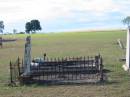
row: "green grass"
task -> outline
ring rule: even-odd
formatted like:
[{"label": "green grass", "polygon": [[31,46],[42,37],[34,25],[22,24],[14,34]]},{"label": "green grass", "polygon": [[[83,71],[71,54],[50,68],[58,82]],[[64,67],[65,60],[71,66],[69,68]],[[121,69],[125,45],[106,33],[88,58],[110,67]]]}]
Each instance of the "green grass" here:
[{"label": "green grass", "polygon": [[[126,35],[126,31],[99,31],[95,32],[80,32],[61,33],[39,34],[33,34],[32,37],[32,56],[35,57],[43,57],[43,53],[47,53],[47,56],[52,58],[56,57],[77,56],[92,56],[96,55],[100,53],[103,57],[104,68],[105,68],[111,71],[107,74],[108,78],[108,80],[105,84],[99,85],[94,84],[92,85],[67,85],[55,86],[57,85],[51,86],[38,86],[34,84],[35,85],[28,86],[10,87],[7,85],[9,80],[9,61],[12,60],[14,61],[18,56],[23,57],[25,39],[26,35],[18,35],[14,36],[18,39],[16,42],[10,43],[4,43],[4,48],[0,49],[0,97],[130,97],[130,75],[122,69],[122,62],[119,62],[119,58],[125,56],[125,51],[121,50],[117,44],[116,45],[118,37],[119,38],[125,43]],[[12,38],[13,36],[6,35],[4,38]]]}]

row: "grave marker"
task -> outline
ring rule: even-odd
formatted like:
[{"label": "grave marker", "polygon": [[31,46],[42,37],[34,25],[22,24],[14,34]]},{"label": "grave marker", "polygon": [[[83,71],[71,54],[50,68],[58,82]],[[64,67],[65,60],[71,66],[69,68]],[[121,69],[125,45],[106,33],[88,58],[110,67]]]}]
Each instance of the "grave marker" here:
[{"label": "grave marker", "polygon": [[28,75],[30,72],[31,58],[31,36],[27,36],[25,46],[24,59],[24,74],[22,75]]},{"label": "grave marker", "polygon": [[126,71],[130,70],[130,26],[128,26],[127,34],[127,38],[126,51],[126,61],[125,65],[123,65],[124,70]]},{"label": "grave marker", "polygon": [[122,41],[119,39],[117,41],[121,49],[125,49],[125,48]]}]

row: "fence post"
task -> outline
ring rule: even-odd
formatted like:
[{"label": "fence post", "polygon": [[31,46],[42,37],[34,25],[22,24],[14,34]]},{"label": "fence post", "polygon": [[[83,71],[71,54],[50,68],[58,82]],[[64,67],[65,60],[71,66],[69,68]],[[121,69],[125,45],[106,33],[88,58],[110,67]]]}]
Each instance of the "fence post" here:
[{"label": "fence post", "polygon": [[1,49],[3,45],[3,41],[1,36],[0,39],[0,43]]},{"label": "fence post", "polygon": [[103,60],[101,56],[99,60],[101,61],[99,61],[100,69],[100,82],[102,82],[104,80],[103,77],[104,79],[103,74]]},{"label": "fence post", "polygon": [[100,70],[100,65],[99,67],[100,63],[99,64],[100,59],[99,61],[100,57],[99,56],[95,56],[95,66],[97,70]]},{"label": "fence post", "polygon": [[12,69],[12,64],[10,60],[10,83],[13,84],[13,78],[12,71],[13,67]]},{"label": "fence post", "polygon": [[18,56],[18,75],[19,73],[18,77],[20,77],[21,73],[20,72],[20,58]]}]

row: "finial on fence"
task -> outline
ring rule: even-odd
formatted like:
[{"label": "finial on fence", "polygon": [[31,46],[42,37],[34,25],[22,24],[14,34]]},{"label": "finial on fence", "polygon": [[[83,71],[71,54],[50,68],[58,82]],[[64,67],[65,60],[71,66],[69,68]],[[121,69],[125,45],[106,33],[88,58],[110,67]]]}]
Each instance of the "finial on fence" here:
[{"label": "finial on fence", "polygon": [[104,77],[103,70],[103,60],[101,56],[99,59],[100,71],[100,80],[101,82],[104,81]]}]

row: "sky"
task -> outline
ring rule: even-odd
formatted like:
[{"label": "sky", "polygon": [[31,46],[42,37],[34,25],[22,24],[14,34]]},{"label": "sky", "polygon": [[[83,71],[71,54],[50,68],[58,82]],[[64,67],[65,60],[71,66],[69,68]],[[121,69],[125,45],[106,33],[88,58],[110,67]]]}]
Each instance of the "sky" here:
[{"label": "sky", "polygon": [[111,29],[109,28],[115,29],[119,29],[125,27],[122,23],[122,19],[130,15],[130,10],[129,12],[130,6],[130,0],[0,0],[0,20],[4,21],[5,28],[4,32],[9,32],[9,33],[13,32],[13,29],[17,29],[18,32],[25,31],[25,26],[26,22],[29,22],[30,20],[37,19],[40,21],[42,27],[42,31],[40,32],[54,32],[71,31],[99,29]]}]

